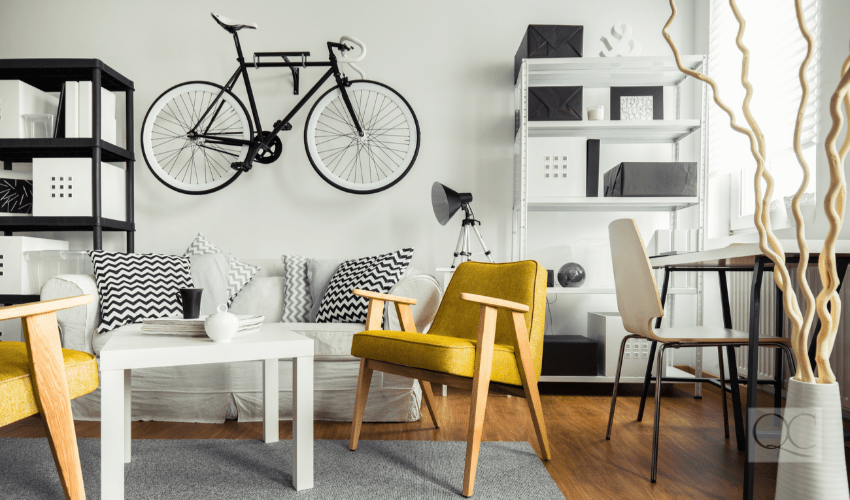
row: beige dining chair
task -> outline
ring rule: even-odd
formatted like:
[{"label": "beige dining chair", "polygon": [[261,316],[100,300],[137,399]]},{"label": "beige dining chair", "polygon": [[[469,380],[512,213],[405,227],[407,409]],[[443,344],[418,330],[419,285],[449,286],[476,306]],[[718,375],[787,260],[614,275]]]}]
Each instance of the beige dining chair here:
[{"label": "beige dining chair", "polygon": [[[665,349],[675,349],[683,347],[709,347],[746,346],[749,339],[747,332],[718,327],[653,328],[653,321],[664,314],[657,286],[641,235],[633,218],[613,221],[609,226],[609,236],[612,255],[617,301],[624,327],[630,333],[622,340],[615,379],[606,439],[610,438],[626,341],[633,338],[642,338],[659,343],[656,366],[655,409],[651,477],[651,482],[656,483],[659,435],[661,391]],[[793,373],[797,371],[790,345],[790,339],[779,337],[761,337],[758,345],[783,349]],[[724,371],[721,355],[721,372]],[[725,415],[725,394],[724,390],[724,419]],[[721,377],[721,384],[726,384]]]}]

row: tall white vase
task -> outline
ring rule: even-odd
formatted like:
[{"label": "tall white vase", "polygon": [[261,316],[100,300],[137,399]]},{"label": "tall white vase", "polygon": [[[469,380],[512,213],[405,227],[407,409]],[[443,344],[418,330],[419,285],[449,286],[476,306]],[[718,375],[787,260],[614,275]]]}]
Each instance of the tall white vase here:
[{"label": "tall white vase", "polygon": [[[819,443],[822,451],[821,459],[815,463],[790,461],[792,457],[785,447],[780,448],[776,490],[775,498],[784,500],[817,499],[838,499],[847,500],[850,496],[845,458],[840,392],[837,383],[827,384],[803,383],[792,378],[789,382],[786,404],[786,408],[820,408],[820,427],[806,425],[809,419],[800,419],[801,425],[794,425],[791,436],[795,442]],[[786,442],[788,428],[784,426],[782,434],[783,442]]]}]

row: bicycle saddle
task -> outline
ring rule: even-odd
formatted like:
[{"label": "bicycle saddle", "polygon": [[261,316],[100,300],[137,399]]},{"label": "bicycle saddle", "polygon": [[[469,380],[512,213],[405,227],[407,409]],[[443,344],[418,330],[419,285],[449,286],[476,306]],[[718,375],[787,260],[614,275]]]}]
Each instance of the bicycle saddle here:
[{"label": "bicycle saddle", "polygon": [[236,31],[240,30],[244,28],[253,29],[257,29],[258,27],[256,23],[236,21],[223,16],[219,15],[215,13],[211,13],[212,17],[216,20],[216,22],[226,30],[232,33]]}]

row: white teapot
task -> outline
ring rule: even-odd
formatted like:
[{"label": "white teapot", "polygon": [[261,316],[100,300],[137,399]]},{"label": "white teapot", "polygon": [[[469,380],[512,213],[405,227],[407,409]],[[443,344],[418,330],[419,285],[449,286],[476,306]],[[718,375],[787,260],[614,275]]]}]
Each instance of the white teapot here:
[{"label": "white teapot", "polygon": [[204,321],[204,325],[206,333],[214,342],[225,343],[230,342],[237,332],[239,325],[239,321],[236,315],[228,312],[226,304],[220,304],[217,309],[218,312],[208,316]]}]

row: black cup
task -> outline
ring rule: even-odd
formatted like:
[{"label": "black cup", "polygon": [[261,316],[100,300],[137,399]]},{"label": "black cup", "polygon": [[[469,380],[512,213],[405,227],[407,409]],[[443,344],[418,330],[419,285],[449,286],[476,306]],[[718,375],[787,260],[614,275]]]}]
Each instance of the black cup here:
[{"label": "black cup", "polygon": [[200,317],[201,298],[203,290],[202,288],[181,288],[178,293],[178,300],[182,306],[184,319],[196,319]]}]

